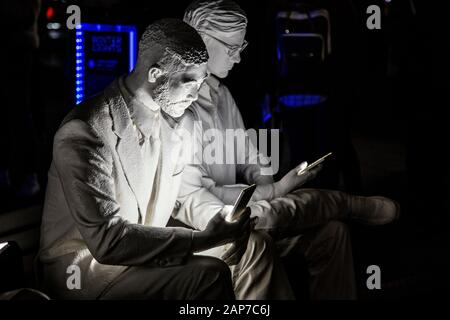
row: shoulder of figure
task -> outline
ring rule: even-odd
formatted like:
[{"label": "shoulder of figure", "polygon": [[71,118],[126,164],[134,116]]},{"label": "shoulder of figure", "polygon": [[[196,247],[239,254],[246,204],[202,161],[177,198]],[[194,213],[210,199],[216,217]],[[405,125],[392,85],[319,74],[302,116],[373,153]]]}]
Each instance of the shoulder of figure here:
[{"label": "shoulder of figure", "polygon": [[219,87],[219,96],[227,101],[227,105],[232,105],[236,106],[235,100],[231,92],[227,86],[225,84],[221,83],[221,84]]},{"label": "shoulder of figure", "polygon": [[80,104],[74,107],[64,119],[61,124],[54,138],[60,138],[64,137],[68,138],[72,135],[73,139],[84,137],[90,139],[98,139],[106,141],[116,138],[115,134],[113,132],[113,122],[111,117],[109,104],[103,93],[101,93],[87,99]]},{"label": "shoulder of figure", "polygon": [[218,89],[220,94],[223,95],[227,95],[232,96],[231,93],[229,89],[224,83],[220,82]]}]

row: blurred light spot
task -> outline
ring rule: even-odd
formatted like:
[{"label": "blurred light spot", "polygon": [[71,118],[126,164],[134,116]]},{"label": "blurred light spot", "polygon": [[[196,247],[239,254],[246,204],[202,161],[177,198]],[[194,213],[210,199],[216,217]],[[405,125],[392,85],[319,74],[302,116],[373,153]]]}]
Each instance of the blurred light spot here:
[{"label": "blurred light spot", "polygon": [[298,94],[294,94],[290,95],[280,96],[279,100],[284,106],[292,108],[296,108],[306,106],[316,105],[323,102],[327,99],[325,96],[318,95]]},{"label": "blurred light spot", "polygon": [[61,24],[59,23],[47,23],[47,29],[52,30],[59,30],[61,28]]},{"label": "blurred light spot", "polygon": [[48,7],[46,11],[46,18],[50,20],[51,19],[54,17],[54,11],[53,7]]}]

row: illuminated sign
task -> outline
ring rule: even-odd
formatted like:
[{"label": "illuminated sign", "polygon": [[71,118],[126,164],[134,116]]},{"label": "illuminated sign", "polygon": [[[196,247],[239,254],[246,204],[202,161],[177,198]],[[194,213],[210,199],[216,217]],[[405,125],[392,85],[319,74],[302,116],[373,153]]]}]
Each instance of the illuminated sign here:
[{"label": "illuminated sign", "polygon": [[136,38],[137,32],[135,26],[94,24],[82,23],[77,27],[75,41],[75,100],[76,104],[80,103],[87,97],[101,91],[116,78],[121,75],[132,71],[135,65],[136,59],[137,43]]}]

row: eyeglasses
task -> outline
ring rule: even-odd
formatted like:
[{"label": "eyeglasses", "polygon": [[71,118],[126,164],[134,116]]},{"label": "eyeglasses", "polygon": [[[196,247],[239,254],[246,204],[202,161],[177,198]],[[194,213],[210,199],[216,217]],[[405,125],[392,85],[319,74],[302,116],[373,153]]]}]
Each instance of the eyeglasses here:
[{"label": "eyeglasses", "polygon": [[248,41],[246,40],[244,40],[242,46],[231,46],[223,41],[211,35],[206,33],[202,33],[214,39],[223,45],[227,48],[227,54],[231,57],[235,56],[238,52],[240,54],[247,46],[248,45]]}]

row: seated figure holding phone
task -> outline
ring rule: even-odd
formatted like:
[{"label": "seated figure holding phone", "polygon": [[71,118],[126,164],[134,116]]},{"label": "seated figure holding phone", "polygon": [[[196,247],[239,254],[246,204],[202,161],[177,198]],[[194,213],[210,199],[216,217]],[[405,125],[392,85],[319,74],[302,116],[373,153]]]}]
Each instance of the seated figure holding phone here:
[{"label": "seated figure holding phone", "polygon": [[[187,165],[183,174],[182,185],[178,199],[178,211],[175,218],[201,231],[215,212],[229,210],[229,206],[234,204],[240,193],[246,186],[235,184],[238,176],[248,184],[257,184],[249,206],[253,217],[258,217],[255,228],[270,233],[276,243],[278,257],[301,252],[307,260],[310,276],[310,298],[315,299],[356,299],[356,290],[350,237],[345,221],[354,220],[369,225],[380,225],[392,222],[399,216],[399,206],[390,199],[379,197],[363,197],[350,195],[337,191],[310,189],[301,189],[302,185],[316,176],[323,164],[299,174],[300,170],[305,168],[306,163],[301,164],[286,174],[281,180],[274,182],[273,176],[261,175],[261,167],[256,164],[206,164],[203,160],[201,164]],[[186,9],[184,20],[198,31],[205,43],[209,54],[208,67],[210,75],[200,88],[198,100],[191,105],[191,113],[186,115],[193,121],[201,121],[204,130],[213,128],[224,131],[228,129],[245,129],[241,115],[229,90],[220,82],[219,78],[225,78],[235,63],[240,63],[240,54],[247,44],[244,39],[246,31],[247,19],[244,11],[235,2],[223,0],[195,1]],[[242,256],[259,254],[247,249]],[[265,279],[252,279],[263,287]],[[244,294],[240,294],[235,287],[236,297],[247,298]],[[236,150],[235,158],[239,157],[244,150]],[[207,145],[208,141],[200,140],[196,142]],[[214,252],[216,256],[220,257],[220,252]],[[246,158],[254,156],[246,154]]]}]

